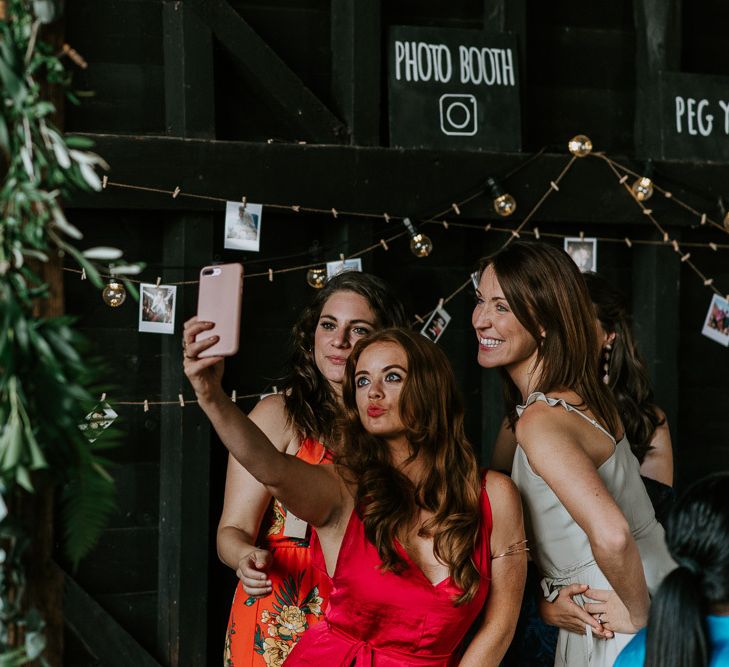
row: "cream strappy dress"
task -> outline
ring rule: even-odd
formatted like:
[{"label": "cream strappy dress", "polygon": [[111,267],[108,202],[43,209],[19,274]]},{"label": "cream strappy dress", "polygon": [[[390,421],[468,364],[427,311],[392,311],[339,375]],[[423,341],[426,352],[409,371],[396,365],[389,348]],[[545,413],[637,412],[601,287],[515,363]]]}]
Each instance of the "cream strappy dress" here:
[{"label": "cream strappy dress", "polygon": [[[512,476],[521,493],[531,554],[543,576],[542,587],[546,598],[553,601],[561,587],[575,583],[588,584],[592,587],[606,589],[612,588],[596,563],[586,534],[574,520],[545,481],[533,471],[522,448],[517,446],[513,463]],[[663,528],[656,520],[650,500],[640,477],[639,464],[625,436],[619,443],[596,421],[562,399],[551,398],[540,392],[533,392],[524,405],[517,407],[518,416],[537,399],[557,409],[564,409],[583,418],[612,440],[615,447],[613,454],[598,468],[598,473],[625,516],[639,549],[649,590],[653,593],[666,574],[676,567],[666,548]],[[634,635],[618,634],[611,640],[594,640],[590,632],[583,636],[560,629],[555,664],[571,667],[611,666],[622,649]],[[583,596],[575,596],[575,603],[584,604]]]}]

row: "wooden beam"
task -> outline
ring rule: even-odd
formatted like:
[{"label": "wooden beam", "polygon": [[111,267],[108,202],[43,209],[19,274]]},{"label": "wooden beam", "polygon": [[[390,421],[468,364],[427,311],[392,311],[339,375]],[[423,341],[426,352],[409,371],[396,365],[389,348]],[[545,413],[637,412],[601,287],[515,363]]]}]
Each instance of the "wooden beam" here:
[{"label": "wooden beam", "polygon": [[348,125],[351,143],[359,145],[380,145],[381,21],[380,0],[331,0],[331,11],[332,88],[339,112]]},{"label": "wooden beam", "polygon": [[[414,150],[383,148],[255,143],[87,134],[96,141],[95,150],[111,164],[110,181],[174,190],[179,184],[181,191],[236,200],[244,194],[252,201],[273,204],[298,204],[309,207],[402,215],[421,217],[449,207],[453,201],[471,194],[490,174],[498,177],[518,166],[529,156],[523,154]],[[578,161],[535,218],[549,221],[635,224],[650,233],[644,217],[601,159],[587,158]],[[712,214],[717,196],[725,191],[729,176],[729,165],[707,164],[674,161],[655,164],[654,180],[671,190],[674,196]],[[223,203],[127,190],[111,186],[101,193],[77,194],[68,204],[73,207],[96,208],[223,211]],[[505,183],[520,205],[513,221],[521,220],[567,163],[567,154],[544,154]],[[670,225],[693,225],[697,219],[667,199],[655,195],[650,205],[660,223]],[[493,222],[497,219],[488,197],[483,196],[464,206],[464,217]],[[623,158],[623,162],[639,170],[640,164]],[[511,220],[498,219],[500,223],[511,224]]]},{"label": "wooden beam", "polygon": [[678,441],[679,379],[681,286],[681,263],[677,261],[666,261],[666,255],[663,249],[656,246],[641,247],[633,246],[633,283],[632,305],[634,325],[638,348],[646,361],[657,405],[666,413],[675,451]]},{"label": "wooden beam", "polygon": [[658,111],[656,107],[659,99],[659,71],[679,71],[681,59],[681,0],[636,0],[634,4],[634,19],[636,34],[636,52],[635,56],[636,70],[635,125],[635,151],[638,156],[646,159],[656,157],[660,142],[660,124],[656,122]]},{"label": "wooden beam", "polygon": [[[169,667],[207,664],[207,578],[209,543],[209,465],[210,431],[209,422],[197,405],[162,410],[161,424],[158,588],[158,653]],[[165,279],[171,282],[196,279],[200,268],[212,260],[213,226],[209,215],[198,214],[186,216],[177,216],[165,222],[164,251]],[[180,342],[183,322],[195,312],[197,296],[195,290],[177,289],[175,336],[163,336],[161,395],[176,396],[181,393],[189,397],[192,392],[183,373]]]},{"label": "wooden beam", "polygon": [[[63,611],[66,624],[90,653],[99,663],[109,667],[127,667],[131,665],[138,667],[162,667],[159,663],[110,615],[71,577],[65,574],[65,591],[63,601]],[[64,574],[61,570],[60,575]]]},{"label": "wooden beam", "polygon": [[215,134],[213,56],[211,31],[186,4],[177,0],[164,0],[163,8],[164,71],[165,93],[165,125],[167,134],[181,137],[214,138]]},{"label": "wooden beam", "polygon": [[346,130],[340,121],[304,84],[301,80],[251,28],[226,0],[191,0],[191,5],[246,74],[256,80],[272,105],[289,119],[293,126],[302,132],[301,139],[321,143],[342,143],[346,138]]}]

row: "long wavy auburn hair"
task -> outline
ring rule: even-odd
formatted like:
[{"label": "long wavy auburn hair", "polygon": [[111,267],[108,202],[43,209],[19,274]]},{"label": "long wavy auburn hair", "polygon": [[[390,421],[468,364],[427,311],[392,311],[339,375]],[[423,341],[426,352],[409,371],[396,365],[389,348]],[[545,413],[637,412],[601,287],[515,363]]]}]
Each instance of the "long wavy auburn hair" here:
[{"label": "long wavy auburn hair", "polygon": [[641,464],[651,448],[650,443],[657,427],[666,422],[657,411],[645,363],[637,349],[632,330],[631,317],[624,298],[609,282],[597,274],[585,273],[584,277],[597,317],[602,327],[608,334],[615,333],[615,338],[611,345],[608,385],[613,392],[623,424],[633,452]]},{"label": "long wavy auburn hair", "polygon": [[711,643],[705,616],[715,611],[714,606],[729,604],[729,473],[724,472],[709,476],[691,485],[671,510],[666,527],[666,540],[668,548],[678,567],[666,576],[652,600],[646,638],[646,667],[707,667],[711,660]]},{"label": "long wavy auburn hair", "polygon": [[[464,592],[454,600],[457,605],[473,600],[480,582],[480,574],[472,559],[480,527],[480,504],[481,480],[477,460],[464,432],[464,412],[450,363],[442,350],[422,335],[403,329],[387,329],[374,333],[356,344],[348,360],[343,388],[343,410],[340,422],[341,444],[337,459],[356,486],[356,507],[362,511],[365,534],[378,550],[383,570],[401,571],[406,564],[394,543],[418,521],[420,508],[433,514],[418,531],[420,536],[432,538],[435,557],[448,567],[452,581]],[[387,443],[381,438],[365,431],[360,420],[356,402],[355,370],[362,351],[377,343],[393,343],[401,347],[406,355],[408,368],[400,396],[399,411],[411,452],[409,460],[420,459],[427,474],[417,485],[393,465]]]},{"label": "long wavy auburn hair", "polygon": [[314,340],[316,328],[324,305],[333,294],[341,291],[355,293],[366,299],[376,318],[376,327],[408,326],[405,310],[401,302],[387,283],[375,275],[360,272],[348,271],[332,277],[322,289],[318,291],[310,304],[304,307],[292,330],[291,351],[287,366],[288,371],[280,381],[289,422],[301,437],[316,437],[331,447],[335,444],[334,427],[339,408],[338,401],[330,384],[322,375],[315,363],[314,352]]},{"label": "long wavy auburn hair", "polygon": [[[604,422],[613,435],[617,435],[621,426],[612,392],[602,382],[595,371],[598,360],[598,344],[594,312],[584,280],[576,265],[566,252],[545,243],[516,241],[480,262],[480,275],[489,266],[493,267],[499,284],[510,307],[516,318],[538,344],[536,364],[542,363],[542,369],[532,390],[546,393],[559,390],[571,390],[581,397],[583,406]],[[516,419],[516,407],[523,399],[521,393],[506,372],[502,369],[507,416],[513,430]]]}]

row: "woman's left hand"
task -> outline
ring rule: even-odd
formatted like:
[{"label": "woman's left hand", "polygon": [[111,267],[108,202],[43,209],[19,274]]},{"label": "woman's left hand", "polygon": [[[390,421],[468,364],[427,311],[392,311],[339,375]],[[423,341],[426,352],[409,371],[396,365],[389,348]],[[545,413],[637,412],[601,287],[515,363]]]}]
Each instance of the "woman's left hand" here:
[{"label": "woman's left hand", "polygon": [[613,632],[632,634],[636,633],[644,626],[633,622],[629,611],[617,594],[612,590],[595,589],[588,588],[583,595],[585,599],[593,600],[595,602],[586,602],[584,610],[593,615],[604,628]]},{"label": "woman's left hand", "polygon": [[590,586],[584,584],[574,584],[561,588],[557,597],[551,602],[540,596],[539,601],[539,613],[543,621],[550,625],[565,629],[574,633],[584,635],[588,624],[591,628],[593,636],[602,639],[609,639],[613,637],[613,633],[602,625],[595,617],[584,609],[573,600],[574,595],[584,595]]}]

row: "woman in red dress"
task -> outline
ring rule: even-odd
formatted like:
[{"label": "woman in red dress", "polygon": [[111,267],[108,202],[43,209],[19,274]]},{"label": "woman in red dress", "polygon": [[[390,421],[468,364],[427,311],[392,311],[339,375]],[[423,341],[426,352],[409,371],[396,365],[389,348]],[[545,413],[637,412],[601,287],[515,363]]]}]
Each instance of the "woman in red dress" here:
[{"label": "woman in red dress", "polygon": [[[224,667],[279,666],[307,628],[321,620],[328,599],[330,584],[327,575],[311,567],[310,548],[311,528],[279,502],[233,458],[229,456],[224,505],[216,536],[220,560],[236,571],[239,578],[230,613],[224,649]],[[282,392],[259,401],[246,421],[256,425],[256,436],[264,436],[270,446],[308,464],[330,463],[332,454],[323,443],[329,446],[334,420],[340,408],[342,379],[346,361],[356,341],[380,327],[405,324],[404,308],[384,282],[369,274],[350,272],[332,278],[303,311],[293,330],[294,343],[287,376],[281,384]],[[185,324],[185,370],[204,409],[210,414],[244,415],[224,393],[220,384],[223,368],[222,358],[196,359],[195,336],[213,326],[193,318]],[[236,432],[236,438],[246,438],[245,432]]]},{"label": "woman in red dress", "polygon": [[[340,451],[334,466],[313,466],[275,448],[250,419],[231,407],[212,411],[203,400],[202,404],[222,440],[234,458],[287,507],[317,528],[313,559],[332,577],[333,587],[325,622],[308,631],[287,658],[287,665],[358,665],[443,667],[453,665],[498,665],[513,634],[524,585],[526,563],[520,498],[509,478],[497,473],[482,475],[463,430],[463,413],[450,364],[442,351],[425,337],[399,328],[373,333],[356,344],[348,360],[342,391],[344,410]],[[483,615],[467,651],[460,656],[461,641],[482,611]],[[212,343],[186,341],[191,354],[198,354]]]}]

